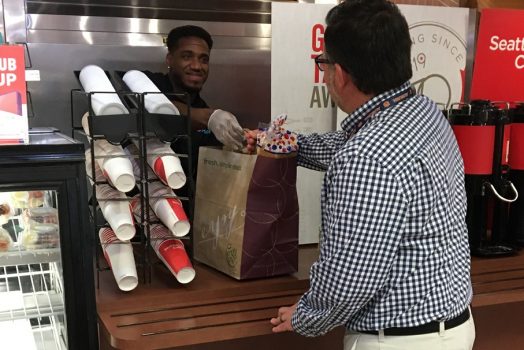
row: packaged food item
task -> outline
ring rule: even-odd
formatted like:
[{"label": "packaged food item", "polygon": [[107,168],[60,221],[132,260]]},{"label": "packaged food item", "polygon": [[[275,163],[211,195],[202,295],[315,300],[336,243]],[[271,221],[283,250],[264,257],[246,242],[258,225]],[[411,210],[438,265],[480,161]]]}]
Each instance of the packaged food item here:
[{"label": "packaged food item", "polygon": [[24,222],[26,226],[33,225],[38,223],[43,224],[58,224],[58,210],[54,208],[46,207],[38,207],[36,208],[28,208],[23,211],[23,216]]},{"label": "packaged food item", "polygon": [[0,252],[5,252],[7,251],[11,248],[12,244],[12,240],[9,234],[6,230],[1,227],[0,228]]},{"label": "packaged food item", "polygon": [[52,224],[44,223],[46,224],[37,223],[32,225],[27,226],[22,233],[22,244],[27,250],[44,249],[55,248],[59,246],[59,226],[56,224]]},{"label": "packaged food item", "polygon": [[287,118],[287,115],[280,115],[274,120],[273,120],[268,128],[262,130],[257,136],[257,154],[263,156],[274,158],[296,157],[298,148],[298,140],[296,134],[282,127]]},{"label": "packaged food item", "polygon": [[11,209],[8,203],[4,203],[0,204],[0,215],[6,215],[10,214],[11,210]]},{"label": "packaged food item", "polygon": [[6,224],[9,218],[12,214],[12,210],[9,204],[7,203],[0,203],[0,225]]},{"label": "packaged food item", "polygon": [[17,208],[26,208],[28,207],[29,197],[29,192],[27,191],[21,191],[17,192],[11,192],[11,199],[14,207]]},{"label": "packaged food item", "polygon": [[11,192],[11,197],[13,204],[14,208],[29,208],[42,206],[44,203],[44,191],[18,191],[16,192]]}]

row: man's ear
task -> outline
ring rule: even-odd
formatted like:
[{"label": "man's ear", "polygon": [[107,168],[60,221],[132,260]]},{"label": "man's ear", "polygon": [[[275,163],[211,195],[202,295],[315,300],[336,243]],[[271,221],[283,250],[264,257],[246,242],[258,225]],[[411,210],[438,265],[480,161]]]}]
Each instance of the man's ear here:
[{"label": "man's ear", "polygon": [[348,73],[337,63],[335,63],[334,66],[335,70],[334,83],[336,87],[339,91],[341,91],[346,88],[347,84],[351,81],[351,79]]},{"label": "man's ear", "polygon": [[173,56],[169,51],[166,55],[166,59],[165,61],[168,67],[170,67],[174,64],[172,64],[173,58]]}]

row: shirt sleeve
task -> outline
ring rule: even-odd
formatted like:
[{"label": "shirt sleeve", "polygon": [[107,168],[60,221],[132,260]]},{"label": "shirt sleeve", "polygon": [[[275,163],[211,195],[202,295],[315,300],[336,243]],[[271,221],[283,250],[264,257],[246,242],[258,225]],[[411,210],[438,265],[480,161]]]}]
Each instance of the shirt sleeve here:
[{"label": "shirt sleeve", "polygon": [[327,199],[322,213],[323,231],[323,239],[319,259],[313,265],[310,272],[310,288],[301,298],[292,319],[292,324],[295,331],[306,336],[320,336],[335,327],[347,323],[354,314],[368,303],[385,283],[401,240],[402,227],[405,221],[407,204],[399,184],[391,173],[375,160],[363,157],[354,157],[349,159],[345,159],[338,172],[327,176],[325,186]]},{"label": "shirt sleeve", "polygon": [[298,135],[298,143],[299,149],[297,161],[299,166],[302,166],[313,170],[326,171],[329,164],[340,147],[342,147],[347,141],[346,131],[336,131],[323,134]]}]

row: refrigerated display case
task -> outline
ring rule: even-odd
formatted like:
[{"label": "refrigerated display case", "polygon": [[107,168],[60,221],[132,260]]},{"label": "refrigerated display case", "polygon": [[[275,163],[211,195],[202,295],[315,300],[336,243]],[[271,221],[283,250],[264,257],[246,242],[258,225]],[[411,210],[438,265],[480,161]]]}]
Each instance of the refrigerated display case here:
[{"label": "refrigerated display case", "polygon": [[25,145],[5,145],[0,148],[0,348],[5,349],[73,350],[98,349],[93,267],[93,241],[90,236],[88,216],[84,160],[84,145],[49,128],[30,131],[30,143]]}]

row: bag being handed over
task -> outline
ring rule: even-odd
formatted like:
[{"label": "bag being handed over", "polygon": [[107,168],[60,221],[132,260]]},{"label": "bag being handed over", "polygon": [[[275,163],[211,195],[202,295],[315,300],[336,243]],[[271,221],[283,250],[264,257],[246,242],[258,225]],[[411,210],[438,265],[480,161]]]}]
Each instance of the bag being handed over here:
[{"label": "bag being handed over", "polygon": [[296,272],[298,267],[298,202],[296,188],[296,141],[293,136],[294,146],[292,151],[277,154],[259,149],[258,155],[243,154],[201,146],[199,155],[194,224],[194,258],[237,279],[256,278],[279,275]]}]

